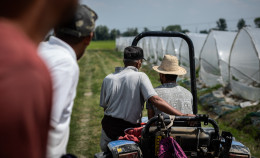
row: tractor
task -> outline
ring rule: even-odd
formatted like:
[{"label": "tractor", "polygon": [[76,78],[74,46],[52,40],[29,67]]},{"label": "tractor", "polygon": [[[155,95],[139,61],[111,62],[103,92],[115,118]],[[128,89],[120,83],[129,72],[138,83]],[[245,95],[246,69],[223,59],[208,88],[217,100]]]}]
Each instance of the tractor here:
[{"label": "tractor", "polygon": [[230,132],[222,131],[220,135],[219,127],[215,120],[204,114],[197,114],[197,94],[196,86],[195,67],[194,48],[191,40],[187,35],[177,32],[150,31],[138,34],[132,42],[132,46],[136,46],[139,40],[145,37],[151,36],[162,37],[172,37],[181,38],[185,40],[189,46],[190,78],[191,92],[193,96],[193,114],[197,115],[195,117],[181,116],[171,116],[160,114],[152,118],[146,122],[141,132],[141,137],[139,142],[137,142],[126,140],[119,140],[113,141],[108,144],[109,152],[101,152],[94,155],[95,158],[158,158],[159,144],[161,140],[168,137],[172,137],[177,142],[184,152],[187,157],[211,158],[215,157],[226,158],[252,158],[249,149],[241,143],[235,140],[235,139]]}]

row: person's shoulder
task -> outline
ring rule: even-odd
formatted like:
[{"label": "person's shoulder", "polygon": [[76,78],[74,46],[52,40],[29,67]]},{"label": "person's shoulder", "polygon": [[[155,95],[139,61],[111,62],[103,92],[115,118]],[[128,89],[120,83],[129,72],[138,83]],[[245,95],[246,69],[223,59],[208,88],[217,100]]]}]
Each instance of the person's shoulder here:
[{"label": "person's shoulder", "polygon": [[147,74],[143,72],[135,72],[136,74],[137,75],[141,77],[142,78],[149,78]]},{"label": "person's shoulder", "polygon": [[182,90],[187,91],[189,91],[189,90],[182,86],[178,85],[176,86]]},{"label": "person's shoulder", "polygon": [[[24,33],[13,24],[12,24],[8,22],[0,21],[0,46],[1,50],[0,51],[4,53],[1,53],[1,58],[10,58],[15,60],[17,62],[22,62],[27,61],[26,59],[30,58],[35,58],[36,54],[37,47]],[[20,58],[22,60],[16,60],[14,59]]]},{"label": "person's shoulder", "polygon": [[115,79],[114,78],[114,74],[112,73],[110,74],[109,74],[104,78],[104,82],[106,80],[107,81]]},{"label": "person's shoulder", "polygon": [[160,85],[154,88],[156,92],[157,93],[161,95],[162,94],[171,92],[170,91],[170,89],[169,88],[165,88],[165,86],[164,85]]},{"label": "person's shoulder", "polygon": [[180,88],[181,91],[187,94],[192,95],[190,91],[187,89],[183,87],[178,85],[177,87]]},{"label": "person's shoulder", "polygon": [[[35,44],[20,30],[10,24],[6,25],[0,22],[0,50],[1,55],[0,58],[0,67],[3,68],[1,72],[2,73],[10,74],[7,78],[17,79],[22,80],[27,83],[31,81],[30,85],[31,84],[35,83],[36,86],[44,84],[46,85],[51,83],[51,79],[49,73],[45,64],[37,54],[37,48]],[[17,84],[24,84],[21,82],[17,82]]]},{"label": "person's shoulder", "polygon": [[115,78],[113,74],[112,73],[108,75],[103,79],[103,87],[105,85],[109,85],[114,82],[115,82]]},{"label": "person's shoulder", "polygon": [[43,42],[39,45],[41,46],[38,48],[39,55],[46,61],[50,63],[52,63],[53,66],[66,66],[77,67],[77,63],[75,58],[73,57],[69,51],[65,49],[58,45],[54,45],[50,44],[47,42]]},{"label": "person's shoulder", "polygon": [[162,84],[154,88],[157,89],[158,89],[158,90],[162,88],[164,88],[164,86]]},{"label": "person's shoulder", "polygon": [[73,57],[66,53],[64,53],[57,51],[51,51],[49,52],[41,53],[40,56],[43,60],[44,62],[47,66],[52,75],[57,76],[66,76],[70,78],[74,78],[78,76],[79,72],[79,67],[76,61]]},{"label": "person's shoulder", "polygon": [[49,41],[44,41],[46,42],[41,42],[38,48],[38,51],[39,53],[44,55],[45,54],[52,54],[54,56],[59,56],[64,57],[62,56],[67,57],[69,54],[69,50],[68,50],[61,46],[57,44],[50,43]]},{"label": "person's shoulder", "polygon": [[138,76],[139,80],[144,83],[145,82],[151,82],[149,77],[148,76],[148,75],[143,72],[137,72],[137,75],[135,76]]}]

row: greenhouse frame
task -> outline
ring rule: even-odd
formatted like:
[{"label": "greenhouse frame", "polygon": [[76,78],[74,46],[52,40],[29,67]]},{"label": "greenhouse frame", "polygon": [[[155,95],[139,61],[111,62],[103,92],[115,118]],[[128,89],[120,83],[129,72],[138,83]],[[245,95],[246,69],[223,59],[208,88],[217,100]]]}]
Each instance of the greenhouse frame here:
[{"label": "greenhouse frame", "polygon": [[237,33],[235,32],[220,31],[212,30],[207,37],[200,54],[200,73],[199,71],[200,78],[205,85],[211,87],[216,85],[221,84],[225,87],[228,83],[229,77],[228,67],[229,63],[229,57],[232,45],[234,40]]},{"label": "greenhouse frame", "polygon": [[236,37],[231,50],[229,61],[230,64],[229,69],[229,78],[230,80],[232,93],[246,99],[254,101],[260,100],[260,28],[253,28],[247,27],[240,30]]}]

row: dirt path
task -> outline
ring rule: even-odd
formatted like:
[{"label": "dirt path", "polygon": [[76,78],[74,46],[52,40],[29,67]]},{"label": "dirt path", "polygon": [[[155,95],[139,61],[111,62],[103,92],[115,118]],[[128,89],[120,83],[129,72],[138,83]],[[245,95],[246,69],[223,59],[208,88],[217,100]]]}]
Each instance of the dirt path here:
[{"label": "dirt path", "polygon": [[[71,123],[71,133],[70,137],[71,137],[69,144],[69,152],[75,154],[80,158],[86,158],[86,157],[82,151],[83,151],[88,148],[87,143],[88,137],[87,132],[88,134],[88,129],[87,125],[90,119],[90,109],[86,104],[89,99],[88,98],[92,96],[91,84],[92,74],[91,72],[90,74],[91,68],[91,67],[84,66],[80,66],[80,76],[77,89],[77,96],[75,100],[74,105]],[[90,57],[84,56],[79,63],[81,65],[86,65],[92,59],[88,58]]]}]

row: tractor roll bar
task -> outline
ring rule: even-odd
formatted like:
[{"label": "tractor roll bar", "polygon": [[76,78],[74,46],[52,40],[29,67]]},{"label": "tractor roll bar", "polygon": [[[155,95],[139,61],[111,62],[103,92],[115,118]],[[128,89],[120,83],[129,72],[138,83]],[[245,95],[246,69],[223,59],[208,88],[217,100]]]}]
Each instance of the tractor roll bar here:
[{"label": "tractor roll bar", "polygon": [[154,31],[147,31],[149,32],[145,32],[141,33],[135,37],[132,43],[132,46],[137,46],[138,41],[143,38],[148,36],[165,37],[179,37],[183,39],[187,42],[189,48],[189,52],[190,70],[191,90],[191,92],[193,96],[193,114],[197,114],[197,95],[196,84],[195,67],[195,62],[194,47],[192,42],[190,38],[186,35],[182,33],[176,32],[172,32]]}]

